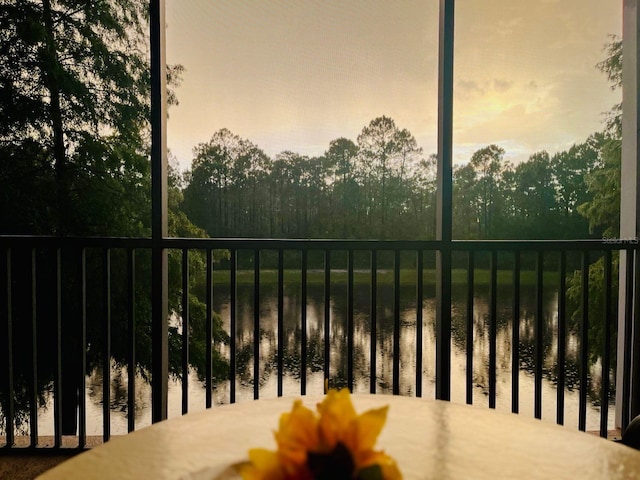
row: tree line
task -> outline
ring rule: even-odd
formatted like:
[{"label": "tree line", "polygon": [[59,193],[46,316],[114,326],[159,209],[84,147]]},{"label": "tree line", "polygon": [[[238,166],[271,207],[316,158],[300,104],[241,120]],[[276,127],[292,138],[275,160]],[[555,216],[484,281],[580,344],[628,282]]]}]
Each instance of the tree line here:
[{"label": "tree line", "polygon": [[[333,140],[323,155],[311,158],[288,150],[269,158],[257,145],[225,129],[215,132],[210,140],[196,145],[191,169],[182,175],[183,198],[181,208],[192,221],[212,237],[385,239],[435,239],[436,191],[436,155],[425,156],[410,132],[397,126],[393,119],[382,116],[372,120],[353,141],[344,137]],[[607,167],[607,159],[616,140],[609,130],[592,134],[583,142],[557,153],[537,152],[521,163],[513,164],[505,160],[505,149],[493,144],[477,150],[466,163],[455,167],[453,174],[453,234],[457,239],[579,239],[603,234],[584,215],[594,199],[597,174]]]}]

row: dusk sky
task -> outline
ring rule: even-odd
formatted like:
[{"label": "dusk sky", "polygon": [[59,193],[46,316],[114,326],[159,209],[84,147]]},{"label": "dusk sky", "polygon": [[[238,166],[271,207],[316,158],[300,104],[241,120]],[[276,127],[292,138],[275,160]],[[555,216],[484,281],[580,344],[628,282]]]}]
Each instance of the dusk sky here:
[{"label": "dusk sky", "polygon": [[[310,157],[325,152],[331,140],[344,136],[355,141],[362,128],[377,116],[386,115],[415,136],[426,156],[436,152],[438,0],[381,1],[303,0],[167,0],[167,63],[185,66],[182,85],[175,90],[181,105],[170,109],[167,144],[183,169],[190,167],[193,146],[206,141],[221,127],[255,143],[271,156],[288,149]],[[603,114],[620,100],[620,92],[611,92],[606,78],[594,66],[606,56],[603,48],[611,35],[621,35],[622,0],[457,0],[456,7],[454,133],[454,163],[466,162],[474,151],[495,142],[506,150],[506,158],[516,163],[543,149],[553,153],[567,148],[602,128]]]}]

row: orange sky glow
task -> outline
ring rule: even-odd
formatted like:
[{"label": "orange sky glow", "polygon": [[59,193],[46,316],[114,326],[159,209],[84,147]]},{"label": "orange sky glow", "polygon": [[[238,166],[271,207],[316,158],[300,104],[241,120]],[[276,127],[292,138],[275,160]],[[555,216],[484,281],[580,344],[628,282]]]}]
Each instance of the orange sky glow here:
[{"label": "orange sky glow", "polygon": [[[167,144],[182,169],[190,167],[193,147],[223,127],[253,142],[271,156],[287,149],[308,156],[322,155],[331,140],[344,136],[355,141],[362,128],[377,116],[386,115],[415,136],[426,156],[436,152],[438,0],[404,0],[397,2],[378,0],[307,0],[240,1],[236,0],[167,0],[167,63],[185,66],[182,84],[175,90],[180,104],[170,109]],[[595,66],[606,56],[603,48],[611,35],[621,35],[622,0],[459,0],[456,4],[454,111],[454,162],[463,163],[478,149],[495,142],[506,150],[505,158],[516,163],[543,149],[553,154],[585,140],[589,134],[602,129],[604,113],[620,100],[620,92],[612,92],[604,75]]]}]

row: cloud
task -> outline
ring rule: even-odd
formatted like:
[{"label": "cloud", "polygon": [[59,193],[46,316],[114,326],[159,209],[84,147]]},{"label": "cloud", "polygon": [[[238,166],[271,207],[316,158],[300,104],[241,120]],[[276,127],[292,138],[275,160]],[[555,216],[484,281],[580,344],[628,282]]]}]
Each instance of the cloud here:
[{"label": "cloud", "polygon": [[539,85],[535,80],[531,80],[526,84],[526,88],[529,90],[534,91],[538,90],[540,86]]},{"label": "cloud", "polygon": [[493,80],[493,89],[497,92],[505,92],[507,91],[513,86],[514,82],[512,81],[501,79],[497,79],[497,78]]},{"label": "cloud", "polygon": [[[307,154],[322,154],[331,139],[343,136],[354,138],[365,124],[383,112],[415,135],[426,152],[435,151],[437,100],[437,2],[404,2],[402,7],[384,0],[370,0],[365,7],[358,2],[271,2],[216,2],[193,0],[186,9],[180,2],[167,2],[169,24],[167,54],[169,63],[182,63],[187,69],[182,86],[176,91],[181,104],[170,111],[168,141],[180,162],[190,159],[190,146],[207,139],[218,128],[225,127],[272,153],[292,147]],[[456,7],[454,141],[466,148],[462,156],[495,142],[510,154],[527,157],[526,153],[582,141],[601,126],[602,114],[619,100],[609,89],[605,78],[594,67],[605,55],[601,48],[611,33],[620,33],[622,3],[599,0],[539,0],[531,3],[508,0],[467,0]]]},{"label": "cloud", "polygon": [[456,94],[468,99],[471,98],[483,95],[485,92],[484,88],[482,88],[478,82],[474,80],[458,80],[455,86]]},{"label": "cloud", "polygon": [[542,83],[534,82],[518,83],[512,82],[508,90],[501,92],[492,91],[471,101],[460,100],[454,113],[454,144],[464,146],[455,160],[464,161],[464,154],[493,143],[500,145],[506,150],[506,157],[515,162],[526,160],[531,153],[545,149],[551,153],[569,148],[572,144],[583,142],[592,133],[602,129],[602,112],[607,111],[618,97],[594,80],[594,75],[587,72],[567,71],[554,77],[549,77]]},{"label": "cloud", "polygon": [[455,90],[456,99],[460,101],[482,101],[483,98],[491,96],[495,94],[504,94],[511,90],[514,85],[515,81],[502,78],[480,80],[469,80],[463,79],[456,81]]}]

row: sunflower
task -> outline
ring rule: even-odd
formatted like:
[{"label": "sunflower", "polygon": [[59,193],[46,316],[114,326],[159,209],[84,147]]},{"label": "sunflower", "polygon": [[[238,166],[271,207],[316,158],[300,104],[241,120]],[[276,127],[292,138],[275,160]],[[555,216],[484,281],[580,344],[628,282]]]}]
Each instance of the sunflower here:
[{"label": "sunflower", "polygon": [[274,434],[278,448],[276,452],[263,449],[249,449],[249,462],[239,465],[239,472],[245,480],[306,480],[329,479],[394,480],[403,478],[394,460],[383,452],[373,450],[377,438],[385,423],[388,406],[367,411],[359,415],[355,412],[348,389],[337,390],[332,389],[317,407],[318,414],[302,405],[301,400],[295,400],[291,411],[280,416],[279,430]]}]

